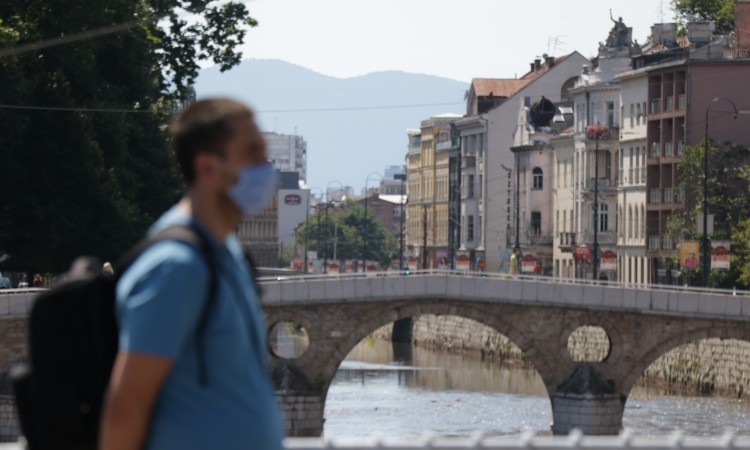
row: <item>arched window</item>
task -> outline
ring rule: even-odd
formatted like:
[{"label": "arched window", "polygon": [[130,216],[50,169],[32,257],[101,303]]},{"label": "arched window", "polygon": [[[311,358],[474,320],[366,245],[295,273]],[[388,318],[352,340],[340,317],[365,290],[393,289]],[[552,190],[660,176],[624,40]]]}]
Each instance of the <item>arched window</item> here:
[{"label": "arched window", "polygon": [[536,167],[532,170],[533,180],[533,184],[532,189],[535,190],[539,190],[543,189],[543,172],[541,168],[537,167]]}]

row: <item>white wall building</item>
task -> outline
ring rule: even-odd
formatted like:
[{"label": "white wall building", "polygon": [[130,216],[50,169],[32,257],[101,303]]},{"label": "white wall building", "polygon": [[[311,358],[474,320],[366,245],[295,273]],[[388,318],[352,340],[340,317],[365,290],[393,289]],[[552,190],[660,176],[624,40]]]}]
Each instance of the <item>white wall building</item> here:
[{"label": "white wall building", "polygon": [[514,134],[516,130],[519,104],[523,98],[539,99],[543,96],[556,104],[567,98],[569,89],[580,74],[581,66],[591,63],[577,51],[566,56],[558,58],[548,57],[543,63],[537,59],[533,65],[534,70],[524,76],[528,83],[507,100],[486,114],[487,128],[487,136],[481,180],[482,185],[476,188],[482,192],[478,208],[483,223],[482,230],[486,230],[480,238],[480,244],[485,250],[488,270],[496,271],[500,266],[508,264],[502,260],[508,258],[513,242],[511,238],[514,224],[513,214],[508,213],[509,205],[512,209],[512,189],[508,189],[510,180],[512,183],[514,158],[510,150],[514,143]]},{"label": "white wall building", "polygon": [[555,156],[553,209],[554,219],[553,235],[554,239],[553,255],[554,263],[553,276],[561,278],[575,278],[574,248],[576,241],[576,235],[574,225],[574,171],[575,149],[572,129],[570,132],[563,133],[550,142],[554,148]]},{"label": "white wall building", "polygon": [[300,180],[300,187],[306,186],[307,176],[306,177],[307,164],[306,155],[307,147],[307,143],[301,136],[280,134],[273,132],[264,132],[263,136],[266,142],[268,157],[273,163],[275,169],[284,172],[298,172]]},{"label": "white wall building", "polygon": [[619,219],[617,244],[618,264],[618,282],[645,284],[649,282],[649,260],[646,256],[646,182],[647,134],[646,105],[648,94],[648,73],[641,72],[628,72],[615,78],[620,79],[620,98],[622,117],[620,132],[620,154],[618,184],[618,215]]}]

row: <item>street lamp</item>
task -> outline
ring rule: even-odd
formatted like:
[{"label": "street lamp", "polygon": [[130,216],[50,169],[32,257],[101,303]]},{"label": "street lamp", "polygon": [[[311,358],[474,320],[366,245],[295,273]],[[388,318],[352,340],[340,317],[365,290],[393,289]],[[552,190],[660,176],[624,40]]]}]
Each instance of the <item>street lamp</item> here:
[{"label": "street lamp", "polygon": [[326,197],[325,210],[325,224],[326,222],[324,249],[324,274],[327,274],[328,258],[328,248],[329,226],[330,228],[329,219],[329,214],[328,212],[330,204],[330,188],[331,184],[337,184],[343,192],[343,184],[337,180],[333,180],[327,184],[325,193]]},{"label": "street lamp", "polygon": [[600,257],[598,241],[599,217],[600,212],[599,209],[598,186],[599,178],[599,142],[600,138],[608,138],[609,130],[605,128],[598,124],[587,127],[587,138],[591,139],[593,137],[595,141],[594,182],[594,219],[593,223],[594,227],[593,233],[594,237],[592,265],[593,273],[592,275],[594,280],[599,279],[599,259]]},{"label": "street lamp", "polygon": [[366,272],[366,265],[367,243],[367,238],[369,234],[369,226],[367,226],[368,197],[368,185],[372,175],[377,175],[382,182],[383,176],[377,172],[373,172],[367,175],[365,189],[364,211],[363,226],[365,230],[363,234],[363,241],[362,262],[363,272]]},{"label": "street lamp", "polygon": [[709,113],[713,104],[720,101],[724,101],[733,107],[731,111],[725,111],[719,110],[713,112],[732,113],[735,120],[739,114],[750,114],[750,111],[738,111],[734,102],[724,97],[717,97],[710,101],[706,108],[705,119],[704,152],[703,205],[703,224],[701,264],[703,287],[708,287],[708,277],[710,269],[710,246],[708,238],[708,161],[709,143],[708,139],[709,123]]},{"label": "street lamp", "polygon": [[304,270],[305,274],[309,273],[308,266],[308,250],[309,228],[309,213],[311,205],[310,202],[312,191],[315,190],[320,191],[322,196],[322,190],[318,188],[308,188],[307,203],[306,217],[305,224],[305,235],[304,258]]},{"label": "street lamp", "polygon": [[406,173],[394,175],[394,179],[401,181],[400,194],[400,240],[399,263],[399,271],[404,269],[403,263],[404,247],[404,200],[406,196],[404,188],[404,183],[406,179]]}]

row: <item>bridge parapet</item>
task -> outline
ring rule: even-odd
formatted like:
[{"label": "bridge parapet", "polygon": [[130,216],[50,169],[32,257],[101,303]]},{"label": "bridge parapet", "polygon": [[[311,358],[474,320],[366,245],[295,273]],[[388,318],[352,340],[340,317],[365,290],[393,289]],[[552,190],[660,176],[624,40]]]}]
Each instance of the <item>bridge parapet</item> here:
[{"label": "bridge parapet", "polygon": [[452,272],[427,271],[405,276],[400,273],[355,274],[261,279],[264,291],[263,304],[273,306],[303,304],[319,304],[428,299],[450,299],[458,301],[470,301],[499,302],[513,304],[531,304],[604,310],[612,310],[709,318],[726,318],[750,320],[750,293],[675,287],[650,286],[646,287],[621,284],[545,278],[514,279],[506,277]]},{"label": "bridge parapet", "polygon": [[30,312],[34,300],[39,293],[47,289],[28,288],[30,289],[10,289],[0,290],[0,317],[8,317],[27,316]]}]

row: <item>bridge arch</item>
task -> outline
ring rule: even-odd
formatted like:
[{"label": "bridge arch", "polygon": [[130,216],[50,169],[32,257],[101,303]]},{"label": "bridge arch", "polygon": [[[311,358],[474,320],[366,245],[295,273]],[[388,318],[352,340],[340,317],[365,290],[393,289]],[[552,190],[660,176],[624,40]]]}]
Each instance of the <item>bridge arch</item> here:
[{"label": "bridge arch", "polygon": [[382,326],[407,318],[427,314],[442,316],[449,315],[470,319],[488,327],[505,336],[523,352],[527,360],[539,374],[548,390],[554,383],[545,359],[540,357],[539,353],[535,351],[535,342],[531,339],[512,323],[504,319],[501,314],[493,313],[480,305],[462,304],[435,301],[427,303],[408,304],[369,313],[356,318],[356,322],[351,333],[343,338],[331,355],[330,363],[320,375],[325,384],[322,394],[325,399],[331,383],[339,367],[351,350],[364,339]]},{"label": "bridge arch", "polygon": [[720,339],[724,340],[729,339],[750,342],[750,330],[745,327],[740,328],[733,324],[729,323],[725,325],[721,324],[714,324],[710,326],[679,332],[657,342],[651,347],[636,361],[632,364],[631,368],[622,379],[621,391],[627,397],[639,379],[656,360],[673,350],[685,345],[704,340],[711,339]]}]

